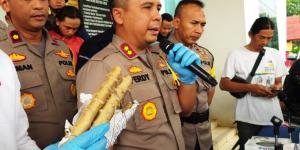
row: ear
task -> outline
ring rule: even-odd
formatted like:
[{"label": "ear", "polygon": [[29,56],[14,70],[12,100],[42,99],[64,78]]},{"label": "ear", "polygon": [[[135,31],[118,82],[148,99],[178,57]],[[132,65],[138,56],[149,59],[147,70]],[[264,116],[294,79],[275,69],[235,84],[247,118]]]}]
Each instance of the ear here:
[{"label": "ear", "polygon": [[0,0],[1,6],[3,10],[7,13],[10,12],[10,6],[8,2],[8,0]]},{"label": "ear", "polygon": [[173,20],[173,27],[176,29],[178,29],[180,24],[180,19],[177,17],[176,16]]},{"label": "ear", "polygon": [[118,24],[123,24],[124,20],[124,9],[120,8],[113,8],[112,11],[112,17],[115,23]]}]

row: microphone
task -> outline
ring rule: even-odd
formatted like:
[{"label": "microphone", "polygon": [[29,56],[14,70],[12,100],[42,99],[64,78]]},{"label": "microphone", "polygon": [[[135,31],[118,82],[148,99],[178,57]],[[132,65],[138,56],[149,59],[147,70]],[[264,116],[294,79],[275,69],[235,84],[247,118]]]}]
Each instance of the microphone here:
[{"label": "microphone", "polygon": [[[200,78],[209,84],[213,86],[216,86],[218,83],[213,77],[198,65],[194,62],[189,66],[187,66],[188,69],[194,73]],[[160,41],[159,47],[167,54],[168,54],[171,49],[172,49],[174,45],[175,44],[171,42],[166,39],[164,39]]]}]

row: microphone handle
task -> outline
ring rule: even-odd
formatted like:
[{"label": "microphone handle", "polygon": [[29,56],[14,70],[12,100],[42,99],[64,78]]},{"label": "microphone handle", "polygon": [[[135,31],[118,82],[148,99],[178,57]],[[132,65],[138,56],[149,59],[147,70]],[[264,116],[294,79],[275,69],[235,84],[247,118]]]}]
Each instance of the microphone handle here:
[{"label": "microphone handle", "polygon": [[206,82],[213,86],[216,86],[218,84],[216,80],[209,74],[203,69],[198,65],[194,62],[190,65],[186,67],[189,69],[199,77]]}]

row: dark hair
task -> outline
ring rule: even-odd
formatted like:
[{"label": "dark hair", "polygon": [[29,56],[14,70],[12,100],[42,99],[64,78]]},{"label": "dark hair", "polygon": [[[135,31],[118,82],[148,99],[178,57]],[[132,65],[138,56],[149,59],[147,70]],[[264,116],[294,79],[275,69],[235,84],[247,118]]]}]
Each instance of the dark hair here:
[{"label": "dark hair", "polygon": [[256,19],[252,26],[251,27],[250,32],[254,35],[258,33],[259,33],[260,30],[266,29],[270,29],[274,30],[274,24],[270,18],[266,17],[261,17],[257,19]]},{"label": "dark hair", "polygon": [[171,16],[169,13],[164,13],[160,16],[162,17],[162,21],[166,20],[167,21],[169,22],[173,20],[172,14]]},{"label": "dark hair", "polygon": [[78,18],[78,19],[82,20],[82,19],[81,15],[79,11],[76,7],[70,6],[64,6],[64,7],[60,9],[56,15],[56,17],[59,21],[63,21],[66,17],[74,19]]},{"label": "dark hair", "polygon": [[178,16],[180,14],[181,10],[184,5],[193,4],[194,4],[200,7],[200,8],[204,8],[204,3],[202,1],[198,0],[181,0],[176,7],[174,16]]}]

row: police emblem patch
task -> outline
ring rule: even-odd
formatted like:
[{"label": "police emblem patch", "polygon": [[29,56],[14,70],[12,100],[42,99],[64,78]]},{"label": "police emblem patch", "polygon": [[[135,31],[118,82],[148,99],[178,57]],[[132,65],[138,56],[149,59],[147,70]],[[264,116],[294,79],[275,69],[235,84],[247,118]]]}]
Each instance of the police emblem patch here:
[{"label": "police emblem patch", "polygon": [[34,107],[35,107],[36,103],[36,98],[32,95],[34,94],[28,93],[23,93],[21,97],[21,103],[24,109],[30,109]]},{"label": "police emblem patch", "polygon": [[155,118],[157,114],[157,108],[154,102],[147,102],[147,103],[143,105],[142,111],[142,115],[145,120],[150,121],[154,119],[155,119]]},{"label": "police emblem patch", "polygon": [[26,56],[21,54],[14,53],[10,53],[12,54],[9,54],[10,59],[14,62],[18,62],[22,61],[26,59]]},{"label": "police emblem patch", "polygon": [[65,59],[66,59],[71,55],[66,53],[62,50],[60,50],[56,52],[55,55],[59,56]]}]

